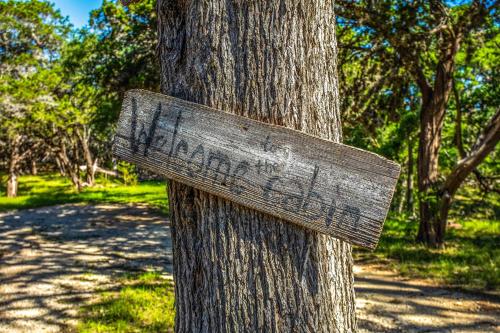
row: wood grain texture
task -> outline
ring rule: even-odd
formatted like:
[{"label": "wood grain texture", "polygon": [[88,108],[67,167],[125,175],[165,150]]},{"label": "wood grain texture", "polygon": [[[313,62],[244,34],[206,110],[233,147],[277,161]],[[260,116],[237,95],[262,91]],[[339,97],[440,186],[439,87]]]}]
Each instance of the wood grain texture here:
[{"label": "wood grain texture", "polygon": [[297,131],[256,121],[171,97],[140,90],[128,91],[125,98],[116,136],[114,150],[116,156],[167,177],[246,206],[366,248],[374,249],[378,241],[400,171],[399,165],[375,154],[352,147],[311,136]]}]

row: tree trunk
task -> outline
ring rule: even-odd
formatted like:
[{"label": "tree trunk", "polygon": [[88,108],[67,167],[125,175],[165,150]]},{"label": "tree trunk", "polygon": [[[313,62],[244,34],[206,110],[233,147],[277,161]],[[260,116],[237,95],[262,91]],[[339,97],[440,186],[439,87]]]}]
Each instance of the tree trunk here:
[{"label": "tree trunk", "polygon": [[55,159],[57,167],[58,167],[59,173],[62,177],[65,177],[66,175],[66,171],[65,171],[63,163],[62,164],[61,159],[57,156],[60,154],[56,154]]},{"label": "tree trunk", "polygon": [[414,163],[413,152],[414,140],[410,135],[408,138],[408,158],[407,167],[406,190],[406,212],[413,216],[414,214],[413,186]]},{"label": "tree trunk", "polygon": [[6,194],[9,198],[17,197],[18,191],[18,175],[19,163],[21,159],[20,154],[20,146],[19,148],[20,140],[20,136],[15,136],[9,141],[10,149],[10,154],[8,164],[8,174]]},{"label": "tree trunk", "polygon": [[96,166],[93,159],[89,144],[90,136],[89,130],[83,126],[82,130],[76,129],[77,137],[83,152],[83,156],[85,161],[86,167],[86,186],[93,186],[95,181],[95,176]]},{"label": "tree trunk", "polygon": [[32,154],[29,155],[29,161],[30,169],[30,173],[34,176],[38,175],[38,167],[36,161],[36,155],[32,153]]},{"label": "tree trunk", "polygon": [[[275,332],[350,332],[356,330],[353,283],[351,247],[344,242],[313,232],[178,183],[170,181],[169,189],[176,288],[176,332],[270,331]],[[158,0],[160,56],[162,75],[161,89],[163,93],[255,119],[296,129],[331,140],[341,141],[336,65],[335,21],[332,1],[285,0],[280,2],[266,1],[200,1]]]},{"label": "tree trunk", "polygon": [[455,63],[454,58],[459,49],[460,41],[460,36],[456,36],[443,49],[443,53],[437,66],[434,84],[432,88],[425,83],[420,83],[422,94],[422,106],[420,118],[420,130],[418,156],[418,184],[420,203],[420,223],[417,237],[417,241],[423,242],[430,246],[441,246],[445,237],[435,227],[439,218],[439,211],[438,196],[439,186],[438,182],[439,178],[439,152],[441,144],[441,133],[444,122],[444,118],[450,94],[452,90],[452,77]]},{"label": "tree trunk", "polygon": [[38,172],[37,164],[36,160],[32,157],[32,159],[30,161],[31,174],[35,176],[39,173]]},{"label": "tree trunk", "polygon": [[420,203],[420,222],[417,240],[431,246],[437,246],[441,242],[437,238],[436,231],[433,226],[434,222],[438,215],[437,197],[439,170],[438,172],[439,151],[441,143],[441,133],[446,105],[439,106],[432,102],[428,106],[424,103],[421,113],[421,128],[419,141],[418,160],[418,184]]},{"label": "tree trunk", "polygon": [[7,183],[7,197],[12,198],[17,197],[18,191],[18,176],[16,172],[11,172],[9,171]]},{"label": "tree trunk", "polygon": [[[496,146],[500,138],[500,109],[490,120],[486,125],[468,155],[461,159],[442,183],[437,182],[437,174],[435,179],[427,188],[421,187],[420,179],[421,175],[419,173],[419,188],[421,195],[425,193],[420,202],[421,220],[418,237],[418,240],[423,241],[429,245],[438,247],[443,246],[446,229],[447,219],[454,195],[460,186],[467,177],[487,156]],[[419,161],[419,172],[421,167],[425,168],[425,162]],[[427,215],[421,215],[425,212]]]},{"label": "tree trunk", "polygon": [[402,187],[400,191],[397,192],[397,195],[399,198],[397,213],[400,214],[402,214],[406,199],[406,190],[408,190],[404,187]]},{"label": "tree trunk", "polygon": [[78,162],[72,164],[67,154],[67,149],[62,139],[60,142],[59,151],[58,149],[57,153],[58,158],[62,165],[64,170],[68,173],[73,184],[79,193],[82,188],[82,183],[79,175],[79,171]]},{"label": "tree trunk", "polygon": [[17,166],[17,162],[11,158],[9,162],[9,167],[7,183],[7,197],[11,198],[16,197],[17,197],[18,191],[18,181]]}]

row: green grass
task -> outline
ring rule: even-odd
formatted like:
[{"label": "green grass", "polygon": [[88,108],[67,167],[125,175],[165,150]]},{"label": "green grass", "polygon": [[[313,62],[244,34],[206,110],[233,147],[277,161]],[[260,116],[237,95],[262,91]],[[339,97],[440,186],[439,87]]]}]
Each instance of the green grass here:
[{"label": "green grass", "polygon": [[123,285],[118,292],[104,292],[97,303],[83,307],[83,319],[77,329],[80,333],[129,332],[173,332],[175,314],[174,307],[174,297],[173,282],[163,278],[158,273],[151,272],[138,275],[132,275],[122,278],[119,282]]},{"label": "green grass", "polygon": [[391,214],[385,223],[379,245],[375,251],[371,252],[356,248],[354,252],[355,259],[359,262],[365,261],[390,267],[398,271],[401,275],[411,278],[424,278],[433,280],[439,284],[462,289],[475,290],[487,290],[500,291],[500,196],[496,193],[492,192],[486,195],[474,186],[463,186],[457,194],[450,215],[449,221],[452,225],[447,228],[444,249],[430,249],[421,244],[415,242],[419,221]]},{"label": "green grass", "polygon": [[79,194],[74,188],[69,180],[58,175],[52,174],[47,175],[33,176],[21,176],[19,182],[19,190],[18,197],[14,198],[5,198],[5,182],[2,181],[0,187],[0,212],[9,210],[33,208],[68,203],[142,203],[164,212],[168,212],[168,205],[165,182],[159,181],[145,181],[133,186],[127,186],[116,180],[108,180],[104,178],[98,178],[96,186],[83,189]]},{"label": "green grass", "polygon": [[398,271],[404,276],[432,279],[441,284],[464,289],[477,290],[500,290],[500,221],[471,218],[453,221],[456,227],[448,229],[445,248],[441,249],[431,249],[415,242],[418,222],[394,216],[387,220],[377,249],[373,252],[356,249],[354,253],[356,260],[387,265]]}]

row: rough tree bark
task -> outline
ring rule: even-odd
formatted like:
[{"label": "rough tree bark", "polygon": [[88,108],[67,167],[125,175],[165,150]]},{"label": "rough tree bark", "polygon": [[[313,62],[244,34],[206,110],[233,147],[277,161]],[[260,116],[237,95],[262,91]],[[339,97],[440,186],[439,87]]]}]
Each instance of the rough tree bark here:
[{"label": "rough tree bark", "polygon": [[[276,219],[175,182],[170,182],[169,189],[176,288],[176,332],[270,331],[275,332],[350,332],[355,330],[355,316],[351,248],[348,244]],[[159,51],[162,73],[161,88],[163,93],[255,119],[292,128],[335,141],[341,141],[336,64],[335,20],[332,1],[283,0],[279,2],[267,1],[202,1],[158,0],[159,32]]]}]

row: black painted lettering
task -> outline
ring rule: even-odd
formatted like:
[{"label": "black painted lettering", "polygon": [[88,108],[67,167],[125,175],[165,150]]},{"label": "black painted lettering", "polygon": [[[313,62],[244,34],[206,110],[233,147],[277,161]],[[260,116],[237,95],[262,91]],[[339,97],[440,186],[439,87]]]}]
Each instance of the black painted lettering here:
[{"label": "black painted lettering", "polygon": [[143,155],[147,156],[150,148],[154,140],[157,124],[158,119],[161,113],[161,103],[159,103],[157,109],[154,114],[152,122],[147,132],[146,131],[144,123],[141,124],[141,129],[138,136],[136,138],[137,126],[138,108],[136,99],[132,98],[131,134],[130,139],[130,144],[132,151],[134,154],[138,153],[140,144],[144,144],[144,148]]},{"label": "black painted lettering", "polygon": [[247,173],[249,171],[250,165],[247,161],[241,161],[234,170],[232,174],[230,186],[231,193],[232,192],[238,195],[239,195],[244,192],[245,188],[241,185],[237,185],[237,178],[243,178]]},{"label": "black painted lettering", "polygon": [[264,187],[263,195],[264,199],[271,202],[278,203],[287,211],[297,213],[300,211],[304,198],[304,194],[303,187],[299,182],[295,180],[291,181],[298,193],[286,193],[284,187],[284,183],[281,178],[277,176],[274,176],[269,179]]},{"label": "black painted lettering", "polygon": [[275,198],[275,194],[279,194],[274,188],[276,183],[277,183],[281,182],[280,177],[276,176],[269,178],[266,184],[263,189],[263,197],[266,201],[275,202],[275,203],[279,202],[279,199]]},{"label": "black painted lettering", "polygon": [[154,137],[157,126],[158,120],[162,110],[162,106],[161,102],[160,102],[153,116],[153,119],[151,125],[150,125],[148,133],[145,139],[144,157],[145,156],[147,156],[150,147],[153,142]]},{"label": "black painted lettering", "polygon": [[266,160],[265,163],[265,172],[268,174],[272,174],[272,167],[271,163]]},{"label": "black painted lettering", "polygon": [[[321,195],[314,191],[313,191],[319,171],[319,166],[315,165],[308,192],[303,204],[302,209],[307,212],[310,209],[311,203],[316,206],[317,213],[309,214],[311,219],[317,219],[325,214],[325,204]],[[315,209],[313,207],[311,210]]]},{"label": "black painted lettering", "polygon": [[181,139],[176,146],[172,157],[174,158],[178,158],[180,150],[182,149],[183,153],[186,155],[187,155],[189,148],[189,146],[187,142],[183,139]]},{"label": "black painted lettering", "polygon": [[342,219],[341,219],[337,222],[337,226],[339,226],[339,227],[343,224],[342,220],[347,221],[347,222],[353,230],[357,230],[359,221],[361,216],[360,213],[360,209],[357,207],[349,205],[346,205],[342,214]]},{"label": "black painted lettering", "polygon": [[304,193],[302,184],[298,181],[292,180],[291,183],[295,185],[295,188],[300,192],[298,193],[290,193],[292,194],[283,193],[283,197],[282,204],[284,209],[290,212],[298,213],[300,211],[304,198]]},{"label": "black painted lettering", "polygon": [[266,138],[265,142],[262,145],[263,148],[265,152],[273,152],[273,153],[277,151],[277,146],[274,145],[271,139],[269,134]]},{"label": "black painted lettering", "polygon": [[[181,139],[177,144],[174,150],[174,152],[171,158],[183,159],[179,158],[179,154],[181,151],[181,149],[185,156],[186,155],[188,154],[189,146],[187,142],[183,139]],[[173,162],[172,165],[177,171],[181,171],[181,169],[178,162],[176,161],[171,161]]]},{"label": "black painted lettering", "polygon": [[255,166],[257,169],[257,174],[259,174],[260,176],[261,170],[261,169],[263,165],[261,160],[259,160],[257,164]]},{"label": "black painted lettering", "polygon": [[[194,150],[191,154],[189,159],[187,163],[187,172],[190,177],[195,177],[196,173],[202,174],[201,173],[203,170],[205,160],[205,156],[203,144],[199,144]],[[196,164],[199,164],[198,165],[198,170],[194,171],[191,167],[192,164],[195,164],[195,162],[193,162],[197,156],[201,156],[201,162]]]},{"label": "black painted lettering", "polygon": [[171,157],[174,149],[176,137],[177,137],[179,127],[182,119],[182,114],[180,110],[176,118],[176,121],[174,127],[174,131],[172,137],[171,145],[170,150],[168,156]]},{"label": "black painted lettering", "polygon": [[[211,170],[213,173],[213,183],[217,182],[219,175],[222,175],[222,184],[225,184],[229,175],[231,167],[230,161],[227,155],[222,153],[219,151],[214,152],[210,150],[207,160],[207,164],[206,164],[204,176],[207,177],[209,171]],[[211,164],[216,163],[216,168],[213,168]]]},{"label": "black painted lettering", "polygon": [[333,221],[333,217],[336,210],[336,203],[335,199],[332,199],[331,203],[326,216],[326,226],[330,226],[331,225]]},{"label": "black painted lettering", "polygon": [[270,173],[273,174],[278,172],[278,163],[276,162],[272,163],[273,164],[269,163],[270,169]]}]

